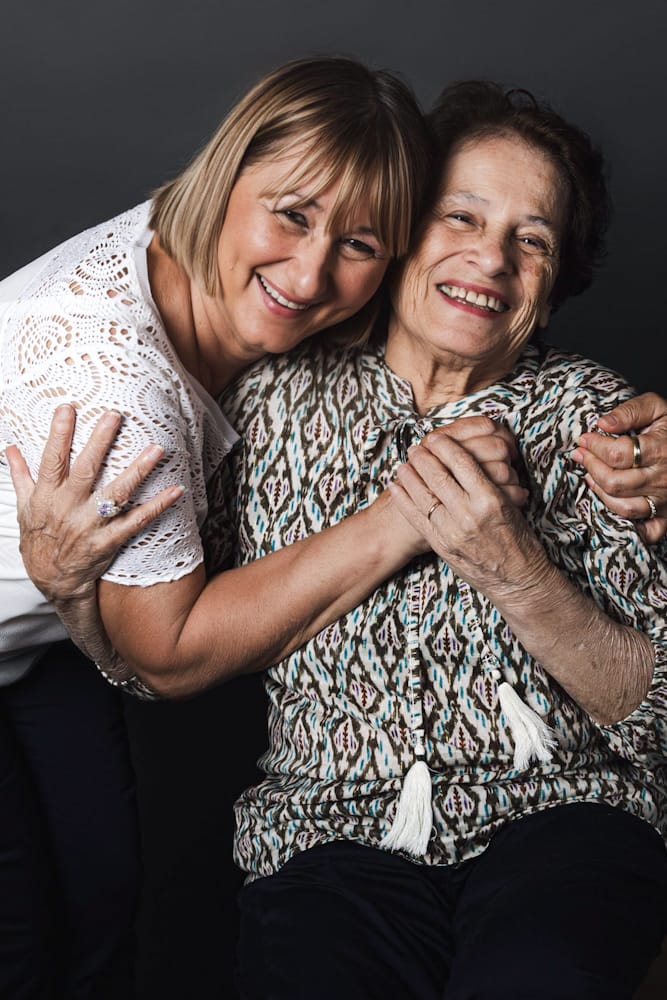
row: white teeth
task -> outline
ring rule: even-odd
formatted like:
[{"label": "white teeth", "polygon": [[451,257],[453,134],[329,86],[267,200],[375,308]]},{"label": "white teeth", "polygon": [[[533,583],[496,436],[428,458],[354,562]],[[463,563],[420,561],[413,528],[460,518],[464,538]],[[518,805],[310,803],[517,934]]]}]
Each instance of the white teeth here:
[{"label": "white teeth", "polygon": [[494,312],[504,312],[508,307],[498,299],[492,296],[483,293],[479,293],[457,286],[443,284],[437,286],[439,290],[450,298],[458,299]]},{"label": "white teeth", "polygon": [[283,306],[296,311],[301,311],[308,308],[308,304],[300,304],[287,299],[276,291],[273,287],[269,285],[261,275],[257,275],[263,288],[269,296]]}]

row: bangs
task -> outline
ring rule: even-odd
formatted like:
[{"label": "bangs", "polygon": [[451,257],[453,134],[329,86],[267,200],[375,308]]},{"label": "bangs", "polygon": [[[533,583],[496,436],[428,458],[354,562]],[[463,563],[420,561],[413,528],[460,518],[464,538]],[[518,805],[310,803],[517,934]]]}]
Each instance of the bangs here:
[{"label": "bangs", "polygon": [[[315,199],[334,184],[340,184],[331,212],[328,229],[340,232],[355,229],[361,222],[369,225],[389,257],[400,257],[408,250],[412,219],[406,210],[404,193],[409,184],[407,172],[381,148],[363,143],[360,137],[354,136],[355,142],[345,142],[316,132],[306,137],[301,134],[294,144],[285,148],[283,143],[276,163],[304,151],[297,168],[291,167],[265,195],[279,199],[304,187],[308,187],[308,199]],[[250,166],[276,156],[277,151],[267,148],[259,155],[246,158],[246,165]],[[305,203],[296,202],[290,207],[299,208]]]}]

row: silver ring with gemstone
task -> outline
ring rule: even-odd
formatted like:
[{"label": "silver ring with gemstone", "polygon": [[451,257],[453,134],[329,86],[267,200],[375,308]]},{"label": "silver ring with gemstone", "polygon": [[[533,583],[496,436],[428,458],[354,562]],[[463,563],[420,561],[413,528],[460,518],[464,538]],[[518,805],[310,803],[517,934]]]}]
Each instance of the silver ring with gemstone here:
[{"label": "silver ring with gemstone", "polygon": [[97,512],[100,517],[104,519],[109,519],[114,517],[121,511],[122,507],[116,503],[113,499],[100,496],[99,494],[95,494],[95,500]]}]

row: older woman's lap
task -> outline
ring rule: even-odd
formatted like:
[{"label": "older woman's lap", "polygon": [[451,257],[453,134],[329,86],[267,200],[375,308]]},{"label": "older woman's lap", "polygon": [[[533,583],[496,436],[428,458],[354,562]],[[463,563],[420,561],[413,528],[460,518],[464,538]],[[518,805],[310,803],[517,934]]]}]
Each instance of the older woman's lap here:
[{"label": "older woman's lap", "polygon": [[299,854],[274,876],[256,881],[241,892],[240,989],[245,998],[329,997],[370,998],[392,995],[423,1000],[511,1000],[630,999],[659,948],[667,926],[667,855],[661,839],[647,824],[616,809],[586,804],[553,808],[506,826],[479,858],[458,867],[430,869],[385,852],[339,842]]}]

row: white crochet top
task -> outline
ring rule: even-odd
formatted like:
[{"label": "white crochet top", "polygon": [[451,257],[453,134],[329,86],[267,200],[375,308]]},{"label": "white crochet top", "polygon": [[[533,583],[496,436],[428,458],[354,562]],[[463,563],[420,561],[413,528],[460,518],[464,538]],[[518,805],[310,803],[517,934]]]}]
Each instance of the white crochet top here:
[{"label": "white crochet top", "polygon": [[147,224],[151,203],[145,203],[103,224],[79,234],[0,283],[0,630],[0,655],[57,638],[63,634],[52,611],[26,578],[19,553],[14,496],[4,456],[5,445],[18,443],[34,475],[37,471],[54,408],[61,402],[73,402],[78,409],[74,454],[80,450],[97,418],[107,409],[118,409],[125,417],[118,439],[109,454],[97,488],[101,491],[149,442],[162,445],[166,456],[135,497],[144,500],[169,484],[182,483],[187,491],[177,504],[125,545],[104,578],[117,583],[143,586],[175,580],[192,571],[204,559],[199,531],[208,510],[206,485],[237,438],[215,401],[183,367],[167,336],[149,289],[146,250],[152,236]]}]

